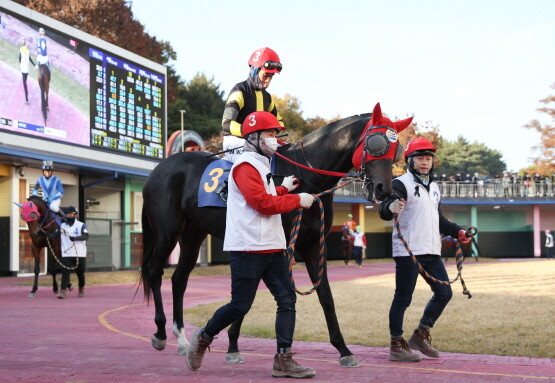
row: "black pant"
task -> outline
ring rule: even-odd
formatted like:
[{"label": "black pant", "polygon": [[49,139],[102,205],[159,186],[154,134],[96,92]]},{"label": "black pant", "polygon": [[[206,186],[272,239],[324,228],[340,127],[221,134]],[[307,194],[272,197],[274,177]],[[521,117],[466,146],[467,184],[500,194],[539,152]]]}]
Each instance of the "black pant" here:
[{"label": "black pant", "polygon": [[25,101],[29,102],[28,101],[28,92],[27,81],[28,73],[23,73],[22,71],[22,76],[23,84],[25,95]]},{"label": "black pant", "polygon": [[[419,273],[417,267],[409,256],[394,257],[396,265],[396,287],[394,297],[389,314],[389,324],[391,336],[402,336],[403,332],[403,323],[405,310],[410,306]],[[425,307],[420,323],[430,329],[435,323],[452,297],[452,290],[450,285],[442,285],[432,282],[427,281],[431,288],[434,294]],[[418,261],[430,275],[439,280],[448,281],[448,276],[444,264],[439,255],[420,255],[416,257]]]},{"label": "black pant", "polygon": [[229,256],[232,281],[231,302],[219,308],[208,322],[204,330],[206,334],[212,337],[236,320],[244,316],[250,309],[254,300],[259,283],[262,279],[272,294],[277,304],[275,328],[278,349],[291,347],[295,324],[296,311],[295,310],[296,296],[290,282],[288,267],[289,263],[287,257],[283,252],[267,253],[257,253],[235,252],[231,251]]},{"label": "black pant", "polygon": [[[62,268],[62,272],[61,289],[64,290],[68,288],[70,284],[70,272],[75,271],[77,275],[78,279],[78,284],[79,288],[83,288],[85,285],[86,257],[62,257],[61,261],[63,265],[71,269]],[[79,264],[76,269],[75,267],[78,259]]]}]

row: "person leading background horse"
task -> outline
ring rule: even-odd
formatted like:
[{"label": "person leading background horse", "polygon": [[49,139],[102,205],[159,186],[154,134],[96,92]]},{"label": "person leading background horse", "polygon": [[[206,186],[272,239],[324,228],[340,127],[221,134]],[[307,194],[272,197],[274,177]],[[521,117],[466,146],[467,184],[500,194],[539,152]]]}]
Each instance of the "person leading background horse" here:
[{"label": "person leading background horse", "polygon": [[61,292],[58,298],[63,299],[66,297],[66,290],[71,289],[70,276],[70,270],[75,270],[78,278],[78,289],[79,287],[78,297],[84,297],[86,262],[87,249],[86,242],[89,238],[89,234],[87,230],[86,224],[78,220],[78,211],[74,206],[70,206],[65,209],[66,221],[62,223],[60,228],[61,232],[61,247],[62,263],[65,267],[62,270]]}]

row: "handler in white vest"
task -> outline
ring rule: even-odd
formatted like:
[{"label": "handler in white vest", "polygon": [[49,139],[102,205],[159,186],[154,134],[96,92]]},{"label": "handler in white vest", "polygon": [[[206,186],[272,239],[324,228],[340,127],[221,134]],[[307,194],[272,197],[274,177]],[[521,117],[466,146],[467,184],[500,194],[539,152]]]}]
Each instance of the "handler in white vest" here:
[{"label": "handler in white vest", "polygon": [[34,67],[35,64],[30,56],[29,50],[26,44],[26,39],[22,36],[20,40],[19,60],[20,66],[20,70],[22,74],[22,78],[25,97],[25,104],[29,104],[28,97],[28,93],[27,80],[29,72],[30,62]]},{"label": "handler in white vest", "polygon": [[[448,235],[464,243],[468,243],[470,239],[462,228],[443,216],[440,209],[441,194],[439,188],[432,178],[432,173],[436,149],[431,142],[424,138],[416,138],[409,143],[405,151],[405,160],[407,164],[407,173],[392,181],[393,192],[391,196],[380,204],[380,217],[385,220],[391,220],[398,214],[400,231],[418,261],[429,274],[440,280],[449,280],[444,264],[440,257],[441,253],[441,234]],[[404,362],[416,362],[422,360],[418,354],[412,353],[411,349],[418,350],[428,357],[439,358],[439,353],[432,345],[430,331],[452,297],[451,285],[442,285],[427,281],[434,294],[426,306],[418,326],[407,343],[403,338],[403,321],[405,311],[410,305],[419,273],[417,268],[397,234],[397,228],[394,226],[392,235],[394,260],[396,265],[396,288],[389,314],[389,324],[391,340],[390,360]]]},{"label": "handler in white vest", "polygon": [[[77,209],[73,205],[65,209],[66,217],[66,221],[61,224],[61,234],[62,262],[66,267],[73,268],[77,265],[75,270],[78,277],[78,281],[79,291],[78,296],[83,298],[84,294],[85,280],[86,258],[87,252],[86,241],[90,237],[85,224],[77,219],[78,213]],[[58,298],[63,299],[66,297],[66,290],[71,288],[70,279],[69,274],[70,270],[62,268],[62,280],[61,289]]]},{"label": "handler in white vest", "polygon": [[312,205],[315,199],[313,195],[305,193],[287,194],[298,187],[298,180],[293,176],[285,177],[281,186],[275,187],[271,174],[271,158],[278,145],[276,138],[277,132],[284,129],[273,114],[263,111],[252,113],[246,117],[242,125],[242,130],[245,140],[244,150],[232,167],[229,179],[229,189],[224,250],[230,252],[229,260],[231,269],[232,285],[231,302],[219,308],[208,322],[205,327],[194,332],[186,357],[188,367],[194,371],[200,368],[205,351],[217,334],[236,320],[242,318],[250,309],[255,297],[260,280],[264,281],[277,303],[277,309],[275,326],[277,342],[277,352],[274,359],[272,375],[276,377],[311,378],[316,374],[312,368],[303,367],[293,359],[291,349],[295,324],[295,310],[296,296],[291,286],[288,270],[288,258],[284,253],[286,242],[280,215],[300,207],[307,209]]}]

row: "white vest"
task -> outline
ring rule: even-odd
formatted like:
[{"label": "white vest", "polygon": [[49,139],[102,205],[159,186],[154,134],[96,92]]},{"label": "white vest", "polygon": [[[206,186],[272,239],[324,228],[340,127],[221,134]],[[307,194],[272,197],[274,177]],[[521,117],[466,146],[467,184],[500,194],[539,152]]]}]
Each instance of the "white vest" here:
[{"label": "white vest", "polygon": [[[439,205],[441,198],[440,190],[435,182],[430,183],[428,192],[424,186],[414,181],[414,177],[412,173],[407,173],[398,178],[405,186],[407,193],[407,199],[405,207],[399,215],[400,230],[409,247],[414,255],[432,254],[437,255],[441,255],[441,236],[439,230]],[[408,252],[399,238],[398,240],[396,226],[394,225],[392,234],[393,254],[394,257],[405,256],[409,256]],[[418,187],[418,193],[421,197],[415,196],[416,187]]]},{"label": "white vest", "polygon": [[248,204],[235,182],[233,176],[233,171],[240,163],[247,162],[256,168],[259,173],[268,194],[277,195],[275,186],[271,177],[269,182],[266,176],[270,173],[270,163],[268,158],[253,152],[243,152],[234,164],[231,170],[228,182],[228,194],[226,224],[226,228],[223,249],[225,251],[252,251],[281,250],[287,247],[280,214],[270,215],[264,215],[259,213]]},{"label": "white vest", "polygon": [[28,49],[26,46],[22,46],[20,49],[21,60],[20,65],[20,69],[22,73],[29,73],[30,54]]},{"label": "white vest", "polygon": [[80,221],[76,220],[71,227],[65,222],[61,224],[61,230],[62,232],[61,237],[62,257],[86,257],[87,251],[86,245],[86,241],[78,240],[73,242],[69,239],[70,235],[71,237],[82,236],[84,223]]}]

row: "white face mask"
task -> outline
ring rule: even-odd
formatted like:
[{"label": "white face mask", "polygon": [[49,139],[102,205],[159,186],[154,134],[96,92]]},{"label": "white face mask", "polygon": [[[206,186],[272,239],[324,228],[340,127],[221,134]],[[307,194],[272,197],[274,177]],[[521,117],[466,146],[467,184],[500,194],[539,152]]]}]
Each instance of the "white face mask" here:
[{"label": "white face mask", "polygon": [[273,137],[263,138],[266,147],[272,151],[273,152],[275,152],[277,150],[278,146],[277,138]]}]

